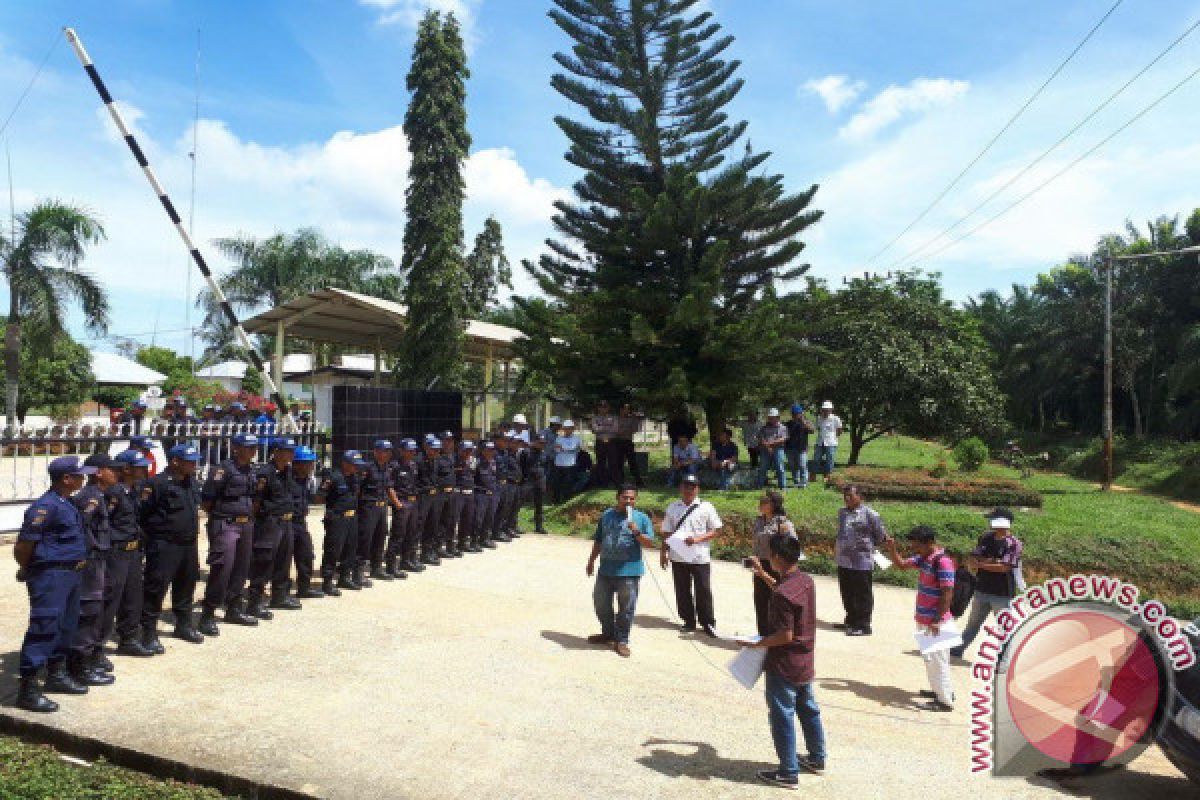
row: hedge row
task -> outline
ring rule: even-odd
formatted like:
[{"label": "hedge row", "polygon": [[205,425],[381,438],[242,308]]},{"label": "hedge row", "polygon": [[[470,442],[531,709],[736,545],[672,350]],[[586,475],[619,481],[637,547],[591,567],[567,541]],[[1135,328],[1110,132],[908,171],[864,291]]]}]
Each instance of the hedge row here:
[{"label": "hedge row", "polygon": [[915,502],[933,502],[945,504],[982,506],[997,505],[1041,508],[1043,502],[1041,494],[1018,481],[1005,479],[957,476],[945,478],[937,478],[924,471],[909,469],[890,469],[855,467],[839,471],[830,478],[827,486],[839,490],[850,484],[857,485],[870,499],[888,499]]}]

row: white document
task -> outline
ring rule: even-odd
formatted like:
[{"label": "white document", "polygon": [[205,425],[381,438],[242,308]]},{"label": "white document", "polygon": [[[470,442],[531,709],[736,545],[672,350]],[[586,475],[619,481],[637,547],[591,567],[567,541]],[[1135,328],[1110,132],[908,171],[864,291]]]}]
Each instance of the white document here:
[{"label": "white document", "polygon": [[694,545],[687,545],[686,540],[689,534],[682,532],[675,532],[667,539],[667,543],[672,559],[681,562],[693,563],[698,560],[702,555],[702,550],[698,547]]},{"label": "white document", "polygon": [[889,559],[879,551],[874,551],[872,557],[874,563],[882,570],[890,569],[893,565],[890,559]]},{"label": "white document", "polygon": [[925,629],[915,631],[914,636],[918,649],[922,655],[937,651],[956,648],[962,646],[962,636],[953,622],[940,623],[938,635],[932,635]]},{"label": "white document", "polygon": [[728,667],[730,674],[746,689],[752,689],[755,685],[763,671],[766,654],[766,648],[753,648],[745,647],[729,662]]}]

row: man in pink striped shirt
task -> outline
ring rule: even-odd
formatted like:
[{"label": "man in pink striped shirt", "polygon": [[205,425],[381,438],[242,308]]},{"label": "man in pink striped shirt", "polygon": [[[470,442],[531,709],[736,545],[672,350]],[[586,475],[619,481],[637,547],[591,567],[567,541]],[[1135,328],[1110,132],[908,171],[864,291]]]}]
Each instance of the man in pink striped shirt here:
[{"label": "man in pink striped shirt", "polygon": [[[953,597],[956,567],[953,561],[937,543],[935,531],[928,526],[916,526],[906,536],[914,553],[912,557],[902,558],[897,551],[894,540],[886,540],[885,544],[894,563],[901,568],[919,570],[915,617],[918,628],[936,637],[942,625],[953,622],[953,616],[950,610]],[[922,707],[929,711],[944,712],[952,711],[955,698],[950,671],[950,650],[942,648],[922,654],[932,691],[922,691],[921,695],[931,700]]]}]

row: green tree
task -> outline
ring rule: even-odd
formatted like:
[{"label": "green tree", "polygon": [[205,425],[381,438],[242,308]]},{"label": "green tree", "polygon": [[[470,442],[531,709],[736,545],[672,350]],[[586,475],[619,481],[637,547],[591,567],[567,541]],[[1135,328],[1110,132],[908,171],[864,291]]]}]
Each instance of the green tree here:
[{"label": "green tree", "polygon": [[21,366],[19,379],[21,388],[16,407],[16,419],[23,422],[29,412],[35,409],[46,412],[54,419],[77,419],[78,407],[89,399],[95,389],[95,380],[91,367],[91,357],[88,349],[61,331],[51,331],[41,324],[27,322],[22,340]]},{"label": "green tree", "polygon": [[571,50],[554,56],[562,71],[551,79],[553,87],[587,117],[555,119],[570,142],[567,161],[585,173],[575,186],[575,202],[559,202],[554,223],[561,237],[537,263],[525,265],[552,303],[541,307],[520,299],[528,318],[521,350],[527,363],[552,376],[583,405],[600,398],[628,398],[652,413],[671,414],[692,403],[704,407],[711,431],[735,413],[746,392],[779,371],[797,337],[788,335],[787,304],[775,296],[777,283],[799,277],[808,267],[795,263],[804,247],[797,237],[822,214],[808,208],[818,187],[788,195],[782,178],[763,169],[769,155],[741,146],[748,123],[730,121],[728,107],[742,89],[738,61],[723,58],[733,42],[707,12],[696,13],[696,0],[557,0],[549,16],[572,40]]},{"label": "green tree", "polygon": [[467,283],[467,314],[472,318],[479,318],[498,301],[498,287],[503,286],[512,289],[512,271],[503,246],[503,235],[501,225],[493,216],[488,216],[482,231],[476,237],[473,249],[466,261]]},{"label": "green tree", "polygon": [[109,304],[105,291],[93,277],[79,268],[87,247],[103,239],[104,231],[98,219],[82,208],[53,201],[44,201],[16,217],[12,240],[0,235],[0,258],[10,294],[5,341],[6,412],[8,428],[14,428],[20,409],[30,407],[20,399],[24,327],[27,323],[42,330],[49,341],[63,335],[66,305],[70,301],[78,302],[83,312],[85,325],[90,331],[103,332],[107,329]]},{"label": "green tree", "polygon": [[437,378],[446,386],[458,385],[462,369],[463,333],[467,299],[462,209],[465,193],[463,165],[472,141],[467,130],[466,81],[469,75],[460,27],[454,15],[429,12],[420,22],[406,85],[412,95],[403,126],[412,158],[406,195],[403,268],[407,278],[405,297],[408,309],[405,335],[401,338],[397,374],[402,382],[423,388]]},{"label": "green tree", "polygon": [[835,402],[852,441],[848,464],[856,465],[864,445],[890,432],[901,431],[920,436],[943,436],[956,439],[969,434],[993,434],[1002,421],[1003,401],[989,367],[987,348],[974,319],[943,298],[937,275],[927,276],[903,272],[893,279],[856,279],[835,294],[813,281],[806,309],[814,321],[808,337],[820,351],[824,376],[817,391]]},{"label": "green tree", "polygon": [[261,395],[263,391],[263,387],[264,383],[262,373],[257,370],[252,364],[248,364],[241,383],[242,390],[251,394]]}]

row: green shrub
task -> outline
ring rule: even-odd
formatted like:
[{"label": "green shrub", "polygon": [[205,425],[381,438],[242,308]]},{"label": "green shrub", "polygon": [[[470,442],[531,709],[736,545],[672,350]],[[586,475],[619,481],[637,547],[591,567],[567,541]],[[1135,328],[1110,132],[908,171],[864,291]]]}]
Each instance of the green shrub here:
[{"label": "green shrub", "polygon": [[989,456],[988,446],[979,437],[970,437],[961,441],[954,447],[953,452],[955,460],[961,469],[968,472],[976,472],[985,464]]},{"label": "green shrub", "polygon": [[1041,494],[1016,480],[959,476],[942,479],[922,470],[854,467],[842,470],[829,479],[827,486],[840,491],[845,485],[855,484],[870,498],[973,506],[1005,505],[1023,507],[1041,507],[1043,502]]}]

